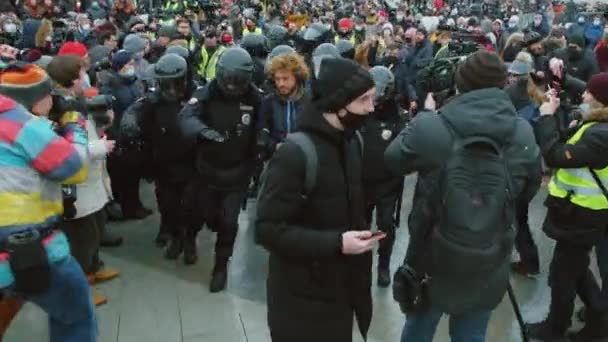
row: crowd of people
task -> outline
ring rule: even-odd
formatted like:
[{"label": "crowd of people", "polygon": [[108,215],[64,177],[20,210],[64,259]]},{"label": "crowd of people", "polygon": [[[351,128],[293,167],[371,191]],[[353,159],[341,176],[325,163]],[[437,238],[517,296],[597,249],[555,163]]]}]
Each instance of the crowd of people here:
[{"label": "crowd of people", "polygon": [[[241,213],[249,197],[257,197],[254,240],[270,252],[267,287],[268,323],[273,341],[351,341],[354,317],[364,338],[372,321],[372,250],[378,249],[377,286],[392,287],[394,297],[406,317],[401,342],[432,342],[440,317],[449,315],[451,341],[484,342],[490,316],[506,294],[511,274],[535,278],[542,267],[529,224],[528,209],[546,177],[548,192],[543,230],[556,243],[549,271],[550,305],[546,320],[521,326],[525,335],[544,342],[559,339],[586,342],[608,337],[608,290],[602,285],[608,276],[608,9],[559,1],[321,1],[91,0],[9,0],[0,2],[0,290],[0,335],[26,300],[35,303],[49,314],[51,342],[96,341],[98,334],[94,308],[109,300],[89,287],[121,275],[100,259],[100,247],[121,247],[123,239],[107,229],[107,221],[140,220],[154,213],[139,200],[142,179],[153,183],[161,219],[154,241],[167,259],[190,265],[197,263],[197,235],[204,226],[217,234],[209,291],[225,291]],[[407,226],[410,238],[403,266],[390,270],[403,197],[404,176],[414,173],[418,175]],[[577,295],[585,305],[577,315],[586,325],[579,331],[569,333]],[[590,271],[590,254],[595,250],[601,281]],[[511,261],[513,246],[521,257]]]}]

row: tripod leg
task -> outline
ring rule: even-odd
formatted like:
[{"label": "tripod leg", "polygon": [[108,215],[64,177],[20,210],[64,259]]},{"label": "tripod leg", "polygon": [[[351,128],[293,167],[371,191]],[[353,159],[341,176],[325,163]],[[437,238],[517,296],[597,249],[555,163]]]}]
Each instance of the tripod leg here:
[{"label": "tripod leg", "polygon": [[522,336],[522,341],[525,342],[529,342],[529,338],[527,332],[523,318],[512,287],[510,283],[508,285],[508,290],[507,288],[509,298],[512,305],[517,320],[521,330]]}]

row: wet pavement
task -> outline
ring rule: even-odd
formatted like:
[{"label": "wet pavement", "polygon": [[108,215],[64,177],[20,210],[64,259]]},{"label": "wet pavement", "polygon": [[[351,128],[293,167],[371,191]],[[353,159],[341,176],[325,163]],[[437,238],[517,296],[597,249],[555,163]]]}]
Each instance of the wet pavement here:
[{"label": "wet pavement", "polygon": [[[109,229],[125,237],[125,245],[115,249],[104,249],[102,257],[108,267],[120,269],[121,277],[108,283],[96,286],[96,290],[108,297],[109,303],[97,309],[101,342],[199,342],[271,342],[266,322],[265,298],[266,252],[253,242],[253,230],[248,222],[255,211],[255,201],[250,201],[246,212],[241,213],[239,235],[230,269],[228,290],[223,293],[210,295],[208,288],[213,259],[212,254],[214,235],[205,229],[198,237],[199,263],[193,266],[186,266],[180,261],[163,260],[163,250],[155,247],[153,241],[158,229],[159,217],[157,213],[145,220],[110,224]],[[513,275],[512,283],[526,321],[542,320],[548,311],[549,293],[547,286],[547,274],[553,243],[542,232],[540,228],[545,212],[542,202],[546,193],[544,187],[535,198],[530,209],[530,223],[535,239],[540,246],[541,274],[536,280]],[[373,286],[374,314],[368,342],[398,342],[405,319],[392,297],[391,290]],[[45,314],[33,305],[27,304],[7,331],[4,342],[49,341]],[[521,342],[520,331],[507,296],[495,311],[489,327],[487,342]],[[412,191],[415,179],[408,177],[402,211],[402,226],[398,231],[395,249],[392,260],[392,271],[403,262],[408,239],[406,223],[411,206]],[[156,207],[152,186],[145,184],[142,188],[142,199],[147,207]],[[434,341],[449,341],[447,320],[443,318]],[[363,341],[355,333],[355,342]]]}]

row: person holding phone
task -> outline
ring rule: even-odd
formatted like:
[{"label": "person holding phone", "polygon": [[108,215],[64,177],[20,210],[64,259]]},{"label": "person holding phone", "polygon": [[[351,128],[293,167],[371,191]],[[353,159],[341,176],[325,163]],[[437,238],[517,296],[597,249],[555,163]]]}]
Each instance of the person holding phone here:
[{"label": "person holding phone", "polygon": [[[322,61],[318,77],[312,84],[312,98],[305,106],[299,117],[298,132],[290,136],[274,154],[262,178],[258,200],[255,227],[255,241],[270,252],[269,272],[267,281],[268,321],[273,342],[352,342],[353,316],[356,317],[361,334],[365,337],[371,322],[372,310],[371,288],[372,272],[372,250],[386,235],[373,233],[367,229],[362,179],[362,147],[357,131],[365,122],[369,113],[374,111],[375,85],[368,71],[350,60],[339,58],[327,58]],[[312,170],[311,155],[306,152],[314,154],[316,168]],[[313,182],[308,182],[311,174],[316,175]]]}]

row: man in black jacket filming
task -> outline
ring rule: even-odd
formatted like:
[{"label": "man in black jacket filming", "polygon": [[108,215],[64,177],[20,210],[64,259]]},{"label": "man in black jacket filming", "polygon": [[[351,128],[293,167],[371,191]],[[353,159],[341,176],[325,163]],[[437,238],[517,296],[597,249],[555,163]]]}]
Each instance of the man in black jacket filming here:
[{"label": "man in black jacket filming", "polygon": [[[394,295],[407,317],[401,341],[432,341],[438,321],[445,314],[450,316],[450,334],[453,341],[483,342],[491,313],[502,300],[508,287],[510,259],[514,237],[512,224],[515,198],[524,191],[525,180],[531,172],[538,172],[536,165],[538,152],[531,126],[523,119],[519,118],[508,96],[503,90],[507,76],[506,68],[498,55],[480,51],[468,57],[456,71],[455,80],[459,95],[439,109],[439,114],[427,111],[420,113],[406,130],[393,141],[385,153],[386,165],[398,175],[419,171],[409,223],[410,239],[404,267],[399,269],[394,280]],[[426,289],[426,295],[415,290],[420,286]],[[426,301],[424,308],[418,305]]]}]

